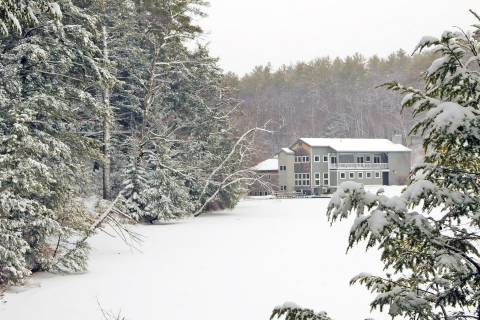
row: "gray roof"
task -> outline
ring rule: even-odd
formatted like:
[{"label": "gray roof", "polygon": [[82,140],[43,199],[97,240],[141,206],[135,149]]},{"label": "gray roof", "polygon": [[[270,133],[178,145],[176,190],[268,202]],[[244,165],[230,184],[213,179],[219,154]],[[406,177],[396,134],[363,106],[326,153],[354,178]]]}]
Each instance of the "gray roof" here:
[{"label": "gray roof", "polygon": [[312,147],[329,147],[338,152],[411,152],[412,150],[400,144],[396,144],[387,139],[355,139],[333,138],[299,138],[295,143],[290,146],[290,148],[301,141]]}]

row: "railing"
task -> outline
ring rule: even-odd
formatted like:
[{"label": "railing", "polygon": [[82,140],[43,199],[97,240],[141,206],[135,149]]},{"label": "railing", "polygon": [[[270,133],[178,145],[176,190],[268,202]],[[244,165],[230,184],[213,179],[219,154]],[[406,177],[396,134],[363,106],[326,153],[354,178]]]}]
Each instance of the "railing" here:
[{"label": "railing", "polygon": [[277,193],[272,193],[272,195],[278,198],[307,198],[312,196],[310,195],[306,195],[302,193],[294,192],[275,192]]},{"label": "railing", "polygon": [[388,168],[388,163],[332,163],[334,164],[330,164],[330,168],[333,169],[356,169],[360,168],[362,169],[366,169],[373,168],[371,169],[378,168]]}]

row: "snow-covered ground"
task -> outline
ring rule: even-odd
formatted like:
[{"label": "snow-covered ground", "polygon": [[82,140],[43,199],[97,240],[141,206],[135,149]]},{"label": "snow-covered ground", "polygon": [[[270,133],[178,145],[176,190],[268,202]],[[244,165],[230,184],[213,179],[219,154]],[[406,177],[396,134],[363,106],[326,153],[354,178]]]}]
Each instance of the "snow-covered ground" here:
[{"label": "snow-covered ground", "polygon": [[[375,250],[365,253],[363,244],[346,254],[348,232],[353,218],[330,226],[325,215],[328,199],[289,199],[285,200],[243,200],[234,211],[212,213],[193,219],[188,219],[165,225],[139,226],[134,229],[147,237],[141,248],[143,253],[131,252],[121,241],[100,233],[90,241],[95,249],[92,253],[88,273],[77,275],[36,274],[26,287],[12,289],[6,293],[0,306],[0,320],[45,319],[53,320],[102,319],[99,302],[103,309],[112,311],[132,320],[268,320],[272,310],[276,305],[291,301],[317,311],[326,310],[332,319],[343,320],[373,318],[377,320],[390,319],[387,313],[370,312],[369,302],[375,297],[361,285],[349,286],[349,279],[361,272],[382,274],[382,265],[379,260],[380,253]],[[386,194],[398,194],[402,187],[386,187]]]}]

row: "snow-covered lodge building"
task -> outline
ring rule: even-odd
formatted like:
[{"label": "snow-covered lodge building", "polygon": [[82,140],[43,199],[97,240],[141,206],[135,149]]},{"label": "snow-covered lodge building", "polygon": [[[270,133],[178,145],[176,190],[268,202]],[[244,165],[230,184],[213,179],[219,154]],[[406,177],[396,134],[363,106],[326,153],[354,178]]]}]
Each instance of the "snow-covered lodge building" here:
[{"label": "snow-covered lodge building", "polygon": [[296,192],[310,195],[330,193],[336,190],[339,184],[345,181],[353,181],[368,185],[401,185],[406,184],[411,165],[410,159],[412,150],[402,145],[402,136],[394,136],[392,141],[385,139],[357,139],[323,138],[300,138],[287,148],[282,148],[278,153],[278,188],[280,192]]}]

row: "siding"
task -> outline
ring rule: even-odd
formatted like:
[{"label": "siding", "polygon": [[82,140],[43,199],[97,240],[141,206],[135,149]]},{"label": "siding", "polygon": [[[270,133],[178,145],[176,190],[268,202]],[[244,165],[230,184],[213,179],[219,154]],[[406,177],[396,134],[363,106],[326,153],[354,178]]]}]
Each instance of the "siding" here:
[{"label": "siding", "polygon": [[287,186],[287,192],[294,192],[294,155],[285,153],[284,151],[279,151],[278,156],[279,166],[286,166],[288,170],[284,171],[279,171],[278,179],[279,189],[280,191],[280,186]]}]

